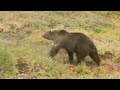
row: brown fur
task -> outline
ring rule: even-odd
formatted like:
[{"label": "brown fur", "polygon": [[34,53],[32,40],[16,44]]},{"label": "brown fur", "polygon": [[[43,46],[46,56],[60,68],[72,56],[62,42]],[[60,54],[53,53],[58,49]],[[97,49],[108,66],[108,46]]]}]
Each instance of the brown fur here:
[{"label": "brown fur", "polygon": [[85,35],[81,33],[70,33],[64,30],[59,30],[61,31],[53,30],[55,31],[50,31],[46,32],[43,36],[43,38],[54,41],[55,45],[56,44],[58,45],[54,46],[50,52],[50,57],[54,57],[62,47],[63,48],[67,51],[69,57],[70,63],[73,63],[73,53],[76,53],[77,61],[78,63],[82,62],[80,61],[85,59],[84,58],[88,55],[98,64],[96,65],[100,65],[101,60],[100,59],[98,55],[98,51],[97,51],[96,47],[91,39]]}]

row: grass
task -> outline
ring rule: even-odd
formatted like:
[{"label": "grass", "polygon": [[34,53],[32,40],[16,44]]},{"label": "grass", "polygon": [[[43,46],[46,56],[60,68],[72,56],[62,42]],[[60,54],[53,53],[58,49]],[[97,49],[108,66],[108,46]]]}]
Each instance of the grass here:
[{"label": "grass", "polygon": [[[120,68],[119,64],[120,58],[120,34],[119,30],[120,26],[120,13],[119,11],[115,12],[111,11],[60,11],[28,11],[30,12],[24,11],[1,11],[0,14],[0,78],[3,79],[41,79],[45,78],[46,79],[98,79],[103,79],[120,78],[120,74],[119,72]],[[63,50],[62,50],[52,59],[48,57],[48,54],[50,50],[53,43],[50,41],[46,40],[42,38],[42,33],[43,35],[45,31],[47,31],[51,29],[64,29],[70,32],[81,32],[89,36],[94,42],[97,48],[101,58],[102,62],[100,67],[97,67],[93,60],[92,61],[90,57],[86,57],[84,61],[79,65],[71,65],[68,63],[68,57],[65,51]]]}]

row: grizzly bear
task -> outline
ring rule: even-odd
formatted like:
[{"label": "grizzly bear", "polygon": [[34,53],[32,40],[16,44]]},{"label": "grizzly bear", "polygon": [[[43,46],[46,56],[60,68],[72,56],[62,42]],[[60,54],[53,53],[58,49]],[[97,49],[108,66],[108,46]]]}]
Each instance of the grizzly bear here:
[{"label": "grizzly bear", "polygon": [[51,58],[55,56],[61,48],[63,48],[67,51],[70,63],[72,64],[73,62],[73,53],[75,53],[77,58],[77,62],[80,63],[82,62],[80,61],[85,59],[84,58],[88,55],[96,62],[99,67],[101,61],[98,55],[98,52],[95,45],[91,39],[89,37],[82,33],[70,33],[64,30],[55,30],[53,31],[47,31],[42,37],[46,39],[51,40],[56,44],[58,44],[52,48],[50,52],[50,56]]}]

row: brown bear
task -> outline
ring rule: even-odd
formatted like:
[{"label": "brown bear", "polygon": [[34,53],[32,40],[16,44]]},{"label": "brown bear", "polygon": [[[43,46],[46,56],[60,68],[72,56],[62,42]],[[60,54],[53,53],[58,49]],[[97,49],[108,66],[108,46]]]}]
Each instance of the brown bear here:
[{"label": "brown bear", "polygon": [[56,44],[58,44],[52,48],[50,52],[50,57],[54,57],[58,52],[61,48],[63,48],[67,51],[69,58],[70,63],[72,64],[73,62],[73,53],[76,53],[77,61],[78,63],[82,62],[80,61],[85,59],[84,58],[88,55],[96,62],[99,67],[101,61],[98,55],[98,52],[95,45],[91,39],[87,36],[85,34],[79,33],[70,33],[64,30],[55,30],[53,31],[49,31],[45,33],[42,37],[46,39],[51,40]]}]

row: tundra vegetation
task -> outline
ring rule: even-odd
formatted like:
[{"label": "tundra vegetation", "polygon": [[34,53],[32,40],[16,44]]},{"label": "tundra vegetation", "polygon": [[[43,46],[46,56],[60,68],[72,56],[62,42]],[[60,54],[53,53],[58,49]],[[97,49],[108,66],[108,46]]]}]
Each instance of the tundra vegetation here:
[{"label": "tundra vegetation", "polygon": [[[28,11],[0,11],[0,78],[3,79],[115,79],[120,78],[120,12],[118,11]],[[80,63],[82,64],[74,65],[70,64],[68,60],[68,56],[65,50],[63,49],[62,48],[54,58],[49,58],[48,56],[49,50],[50,52],[52,45],[53,47],[53,42],[45,39],[42,36],[43,34],[51,29],[54,30],[63,30],[63,29],[69,32],[78,32],[82,33],[86,35],[91,39],[92,39],[95,44],[99,54],[101,61],[101,65],[98,67],[94,61],[88,56]],[[77,63],[76,58],[74,58],[74,63]]]}]

